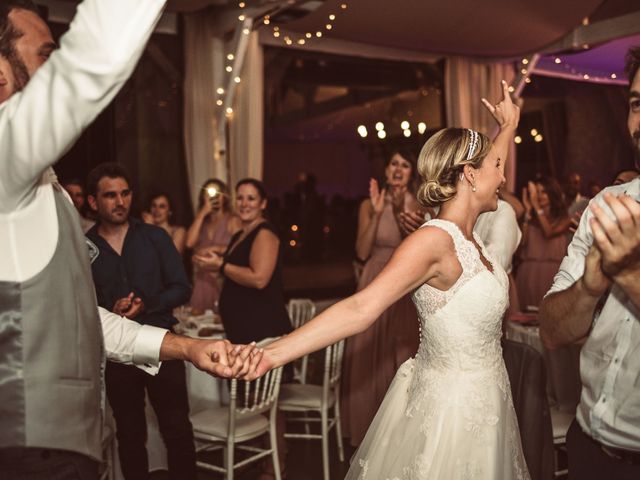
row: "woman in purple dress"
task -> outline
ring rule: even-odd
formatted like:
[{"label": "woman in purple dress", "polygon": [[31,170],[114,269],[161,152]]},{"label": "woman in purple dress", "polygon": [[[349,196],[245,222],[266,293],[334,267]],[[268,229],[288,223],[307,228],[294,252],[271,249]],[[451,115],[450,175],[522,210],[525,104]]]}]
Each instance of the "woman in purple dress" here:
[{"label": "woman in purple dress", "polygon": [[194,250],[192,259],[194,275],[192,297],[190,303],[192,310],[192,314],[200,314],[207,310],[217,310],[221,286],[221,276],[217,273],[205,268],[199,258],[209,252],[224,253],[232,237],[240,228],[239,219],[231,212],[229,195],[227,187],[222,181],[212,178],[204,183],[200,192],[198,212],[186,235],[186,247]]}]

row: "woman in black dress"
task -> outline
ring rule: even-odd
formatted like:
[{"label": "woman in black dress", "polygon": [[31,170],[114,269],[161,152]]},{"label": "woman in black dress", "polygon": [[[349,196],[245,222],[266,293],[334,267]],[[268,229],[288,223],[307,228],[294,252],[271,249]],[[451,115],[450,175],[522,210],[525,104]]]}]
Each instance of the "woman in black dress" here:
[{"label": "woman in black dress", "polygon": [[228,340],[235,344],[245,344],[271,337],[284,335],[292,330],[286,309],[283,292],[281,243],[272,224],[264,218],[264,214],[267,204],[266,192],[262,182],[248,178],[239,181],[236,187],[236,213],[241,221],[242,229],[233,236],[224,256],[210,255],[204,261],[213,269],[218,269],[225,278],[219,301],[220,312]]}]

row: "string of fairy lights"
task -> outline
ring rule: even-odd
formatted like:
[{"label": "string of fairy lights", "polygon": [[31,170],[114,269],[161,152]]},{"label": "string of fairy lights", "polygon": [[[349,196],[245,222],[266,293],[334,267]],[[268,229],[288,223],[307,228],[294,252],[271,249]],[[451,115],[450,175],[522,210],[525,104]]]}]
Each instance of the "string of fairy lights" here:
[{"label": "string of fairy lights", "polygon": [[[313,31],[309,31],[299,35],[291,32],[283,32],[278,25],[273,25],[272,29],[272,33],[275,38],[281,38],[284,44],[288,46],[295,45],[303,46],[310,41],[322,38],[334,28],[334,23],[338,20],[339,14],[344,13],[348,8],[348,3],[341,3],[337,11],[328,14],[326,22],[323,26],[319,27]],[[236,58],[237,53],[230,52],[225,56],[226,60],[224,69],[225,73],[223,80],[223,84],[217,86],[216,91],[216,107],[223,107],[225,104],[225,96],[228,92],[224,87],[225,82],[233,78],[233,82],[237,84],[241,83],[242,79],[239,71],[234,71],[234,67],[233,63]],[[239,11],[238,20],[242,25],[237,28],[242,28],[242,35],[249,35],[252,29],[256,25],[271,25],[272,21],[271,14],[266,14],[259,20],[251,24],[252,28],[246,26],[249,17],[246,12],[247,3],[241,0],[238,4]],[[233,114],[233,108],[229,104],[225,109],[225,115],[230,118]]]},{"label": "string of fairy lights", "polygon": [[[342,3],[336,12],[332,12],[327,15],[327,20],[325,24],[311,31],[308,31],[303,34],[295,34],[291,32],[282,32],[279,26],[275,25],[272,28],[272,35],[276,38],[281,38],[285,45],[290,46],[295,44],[302,46],[308,42],[313,40],[322,38],[333,29],[334,25],[339,15],[348,9],[347,3]],[[262,20],[263,25],[271,25],[271,20],[270,15],[265,15]]]}]

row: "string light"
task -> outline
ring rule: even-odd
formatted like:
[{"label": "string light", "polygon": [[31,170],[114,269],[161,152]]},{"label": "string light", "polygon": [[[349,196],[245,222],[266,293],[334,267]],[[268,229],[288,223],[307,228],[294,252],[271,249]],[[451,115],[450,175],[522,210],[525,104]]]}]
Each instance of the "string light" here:
[{"label": "string light", "polygon": [[526,58],[523,58],[521,62],[522,62],[523,65],[527,65],[529,62],[530,61]]},{"label": "string light", "polygon": [[237,84],[241,82],[241,78],[237,76],[234,78],[234,82]]},{"label": "string light", "polygon": [[554,61],[557,65],[558,64],[562,63],[562,60],[558,57],[556,57]]},{"label": "string light", "polygon": [[377,122],[375,125],[375,129],[378,131],[380,131],[384,130],[384,126],[383,122]]},{"label": "string light", "polygon": [[403,129],[403,135],[408,138],[409,137],[411,136],[411,131],[409,129],[405,129],[404,131]]},{"label": "string light", "polygon": [[410,126],[409,122],[405,120],[401,122],[401,127],[403,130],[407,130],[411,127]]},{"label": "string light", "polygon": [[224,94],[224,89],[221,87],[220,87],[216,90],[217,94],[221,95]]},{"label": "string light", "polygon": [[518,135],[519,136],[515,136],[514,141],[517,144],[521,144],[522,142],[522,137]]},{"label": "string light", "polygon": [[381,139],[385,139],[386,137],[386,132],[383,130],[379,130],[377,133],[378,138]]},{"label": "string light", "polygon": [[234,54],[230,53],[227,55],[227,59],[230,61],[234,60],[235,56],[234,58]]},{"label": "string light", "polygon": [[246,17],[244,17],[246,16],[242,14],[238,16],[238,20],[240,21],[244,21]]},{"label": "string light", "polygon": [[226,66],[225,68],[226,72],[231,73],[233,69],[232,68],[231,66]]},{"label": "string light", "polygon": [[539,134],[534,137],[534,141],[537,143],[539,143],[543,141],[543,136],[540,134]]},{"label": "string light", "polygon": [[219,98],[216,102],[216,105],[221,106],[223,105],[223,101],[220,99]]},{"label": "string light", "polygon": [[537,136],[539,132],[538,131],[538,130],[534,128],[532,129],[531,129],[530,133],[532,137],[533,137]]},{"label": "string light", "polygon": [[426,123],[422,122],[419,122],[418,125],[418,131],[420,134],[424,134],[427,128]]},{"label": "string light", "polygon": [[241,9],[245,7],[245,5],[246,7],[245,2],[240,2],[238,5]]},{"label": "string light", "polygon": [[[315,30],[315,38],[322,38],[325,31],[331,31],[334,27],[333,21],[334,22],[339,19],[339,14],[348,9],[348,3],[341,3],[339,12],[331,13],[327,16],[329,22],[325,24],[323,30]],[[300,45],[305,45],[310,40],[314,38],[314,32],[306,32],[300,36],[290,34],[281,38],[286,45],[291,45],[295,44]],[[279,26],[273,26],[272,33],[275,39],[281,37]],[[265,15],[261,22],[265,25],[269,25],[271,23],[271,19],[269,15]]]},{"label": "string light", "polygon": [[610,76],[611,79],[617,79],[617,75],[614,73],[613,72]]},{"label": "string light", "polygon": [[359,125],[357,129],[357,131],[360,136],[360,137],[365,138],[368,136],[368,132],[366,126],[362,125]]}]

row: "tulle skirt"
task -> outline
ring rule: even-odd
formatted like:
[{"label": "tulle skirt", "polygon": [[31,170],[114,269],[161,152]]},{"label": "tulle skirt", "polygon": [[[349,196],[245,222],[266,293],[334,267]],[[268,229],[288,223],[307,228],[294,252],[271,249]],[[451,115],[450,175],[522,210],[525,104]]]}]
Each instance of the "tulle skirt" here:
[{"label": "tulle skirt", "polygon": [[495,372],[469,372],[424,368],[418,369],[416,359],[410,359],[400,367],[360,447],[353,458],[346,480],[455,480],[460,479],[491,480],[530,479],[523,455],[518,427],[504,364]]}]

